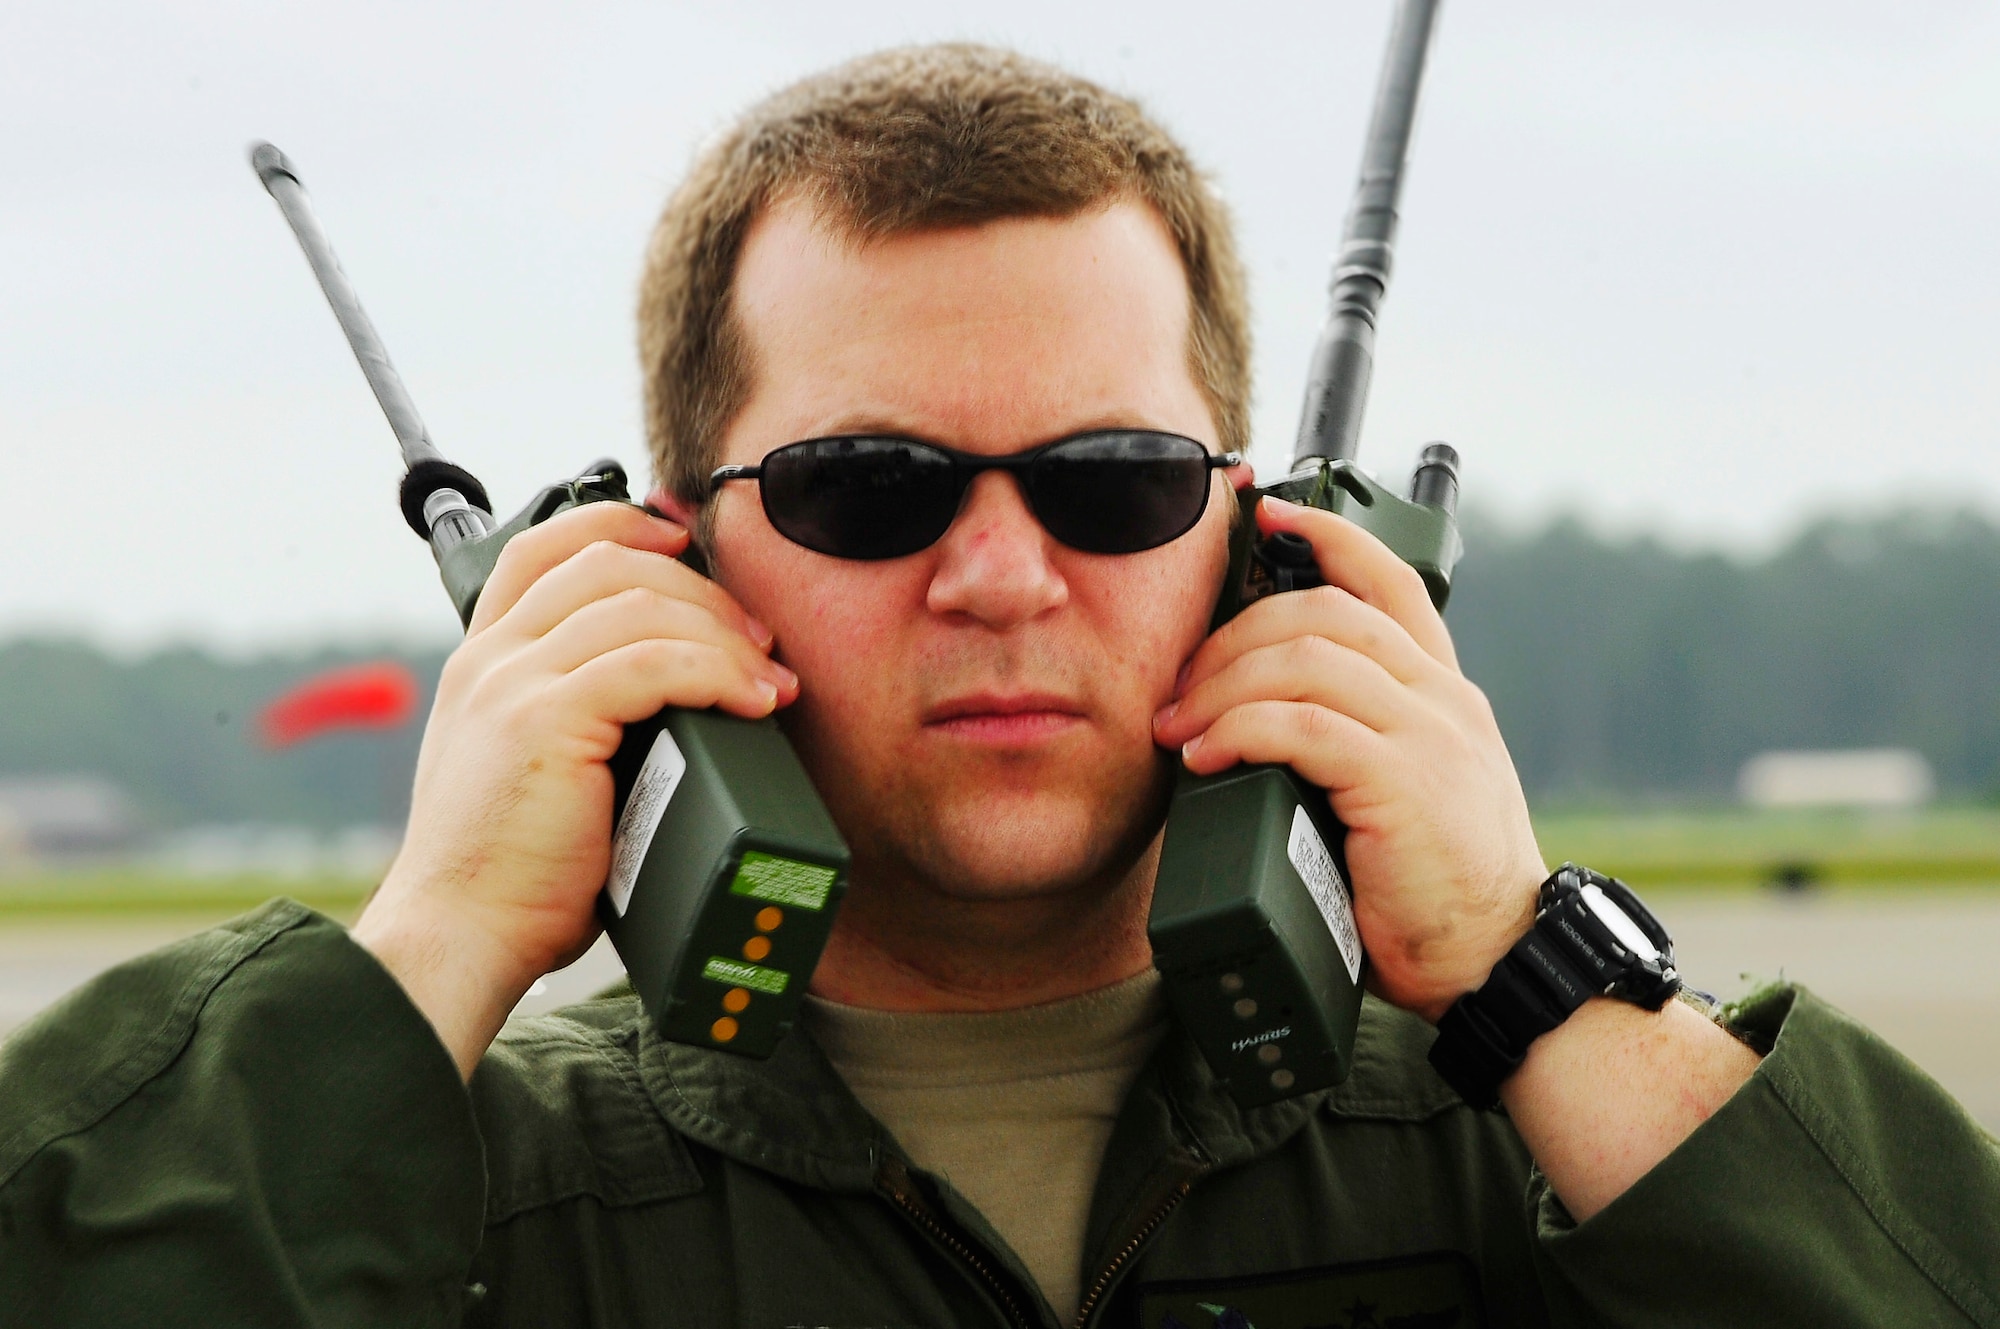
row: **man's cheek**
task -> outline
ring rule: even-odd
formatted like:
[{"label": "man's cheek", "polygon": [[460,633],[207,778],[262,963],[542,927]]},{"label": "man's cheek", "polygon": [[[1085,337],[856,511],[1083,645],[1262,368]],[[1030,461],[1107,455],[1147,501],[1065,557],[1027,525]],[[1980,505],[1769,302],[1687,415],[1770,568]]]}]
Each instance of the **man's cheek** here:
[{"label": "man's cheek", "polygon": [[[1214,538],[1190,547],[1186,556],[1142,566],[1108,598],[1107,608],[1122,620],[1122,629],[1110,633],[1129,678],[1143,679],[1148,688],[1157,691],[1156,706],[1170,698],[1178,669],[1208,637],[1208,626],[1227,566],[1226,531],[1217,531]],[[1179,551],[1177,544],[1160,552]]]}]

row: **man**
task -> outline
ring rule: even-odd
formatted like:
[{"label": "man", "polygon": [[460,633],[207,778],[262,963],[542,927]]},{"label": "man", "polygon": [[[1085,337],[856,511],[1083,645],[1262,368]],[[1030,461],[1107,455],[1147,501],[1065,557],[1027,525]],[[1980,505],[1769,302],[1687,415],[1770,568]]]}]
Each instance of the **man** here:
[{"label": "man", "polygon": [[[661,519],[607,505],[569,512],[510,544],[442,681],[419,763],[407,845],[351,934],[282,904],[100,980],[9,1047],[0,1135],[0,1292],[21,1321],[781,1325],[2000,1323],[2000,1157],[1939,1089],[1806,995],[1771,993],[1725,1027],[1690,1005],[1592,1000],[1538,1040],[1498,1089],[1506,1115],[1469,1108],[1424,1064],[1429,1028],[1529,931],[1547,874],[1502,739],[1415,575],[1355,526],[1267,501],[1255,520],[1309,540],[1330,587],[1263,601],[1208,637],[1246,435],[1248,350],[1241,285],[1222,212],[1176,145],[1127,102],[1058,72],[989,50],[947,46],[872,57],[780,93],[708,152],[666,210],[649,257],[641,324]],[[854,853],[851,892],[812,984],[806,1026],[765,1063],[658,1042],[629,993],[500,1032],[528,985],[588,945],[611,831],[609,758],[624,726],[671,705],[780,716]],[[1175,760],[1198,772],[1280,761],[1326,790],[1342,823],[1374,990],[1348,1083],[1263,1109],[1237,1110],[1162,1014],[1144,924]],[[1132,518],[1121,492],[1080,514],[1054,482],[980,462],[1104,436],[1192,460],[1198,502],[1106,553],[1092,521]],[[867,530],[825,528],[776,477],[828,438],[910,440],[956,453],[962,496],[908,486]],[[698,541],[714,581],[675,559]],[[767,469],[711,484],[720,465]]]}]

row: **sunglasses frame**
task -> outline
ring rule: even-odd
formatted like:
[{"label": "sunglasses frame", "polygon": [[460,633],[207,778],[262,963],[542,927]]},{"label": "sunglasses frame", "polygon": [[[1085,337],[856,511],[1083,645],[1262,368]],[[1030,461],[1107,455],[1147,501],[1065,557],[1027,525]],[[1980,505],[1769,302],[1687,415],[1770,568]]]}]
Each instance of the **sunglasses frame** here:
[{"label": "sunglasses frame", "polygon": [[[1035,509],[1032,486],[1027,481],[1039,459],[1054,449],[1092,439],[1115,436],[1140,436],[1188,443],[1201,451],[1206,469],[1210,473],[1243,464],[1241,451],[1213,453],[1197,439],[1160,430],[1111,428],[1082,431],[1014,453],[997,455],[968,453],[932,441],[900,435],[871,433],[822,436],[789,443],[766,454],[766,461],[780,453],[812,445],[849,441],[889,442],[921,448],[947,458],[955,474],[959,505],[978,474],[992,469],[1012,473],[1029,511],[1053,538],[1073,549],[1050,529]],[[710,475],[704,499],[712,499],[726,483],[739,480],[763,480],[764,463],[753,465],[727,465],[716,468]],[[1202,503],[1186,526],[1146,549],[1162,547],[1192,529],[1206,512],[1213,486],[1204,487]],[[943,537],[939,536],[907,553],[918,553]],[[816,549],[830,557],[854,558]]]}]

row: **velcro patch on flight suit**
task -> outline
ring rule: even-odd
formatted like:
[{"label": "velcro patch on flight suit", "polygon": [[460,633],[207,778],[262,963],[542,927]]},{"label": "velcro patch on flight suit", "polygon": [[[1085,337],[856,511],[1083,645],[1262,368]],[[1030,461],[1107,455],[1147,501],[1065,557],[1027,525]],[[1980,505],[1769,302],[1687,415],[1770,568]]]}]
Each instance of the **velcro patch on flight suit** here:
[{"label": "velcro patch on flight suit", "polygon": [[1404,1257],[1214,1280],[1183,1280],[1142,1284],[1136,1291],[1141,1329],[1480,1329],[1485,1323],[1476,1268],[1465,1254],[1451,1250]]}]

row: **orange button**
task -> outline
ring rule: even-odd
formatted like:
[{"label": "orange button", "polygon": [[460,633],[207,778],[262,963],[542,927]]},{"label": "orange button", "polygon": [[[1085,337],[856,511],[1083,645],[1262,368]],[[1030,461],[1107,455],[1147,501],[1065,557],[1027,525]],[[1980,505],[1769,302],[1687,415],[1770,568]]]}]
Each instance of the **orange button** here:
[{"label": "orange button", "polygon": [[774,906],[768,906],[758,911],[755,920],[755,926],[759,932],[771,932],[777,929],[783,921],[783,915],[782,910]]},{"label": "orange button", "polygon": [[745,942],[741,952],[745,958],[752,961],[762,961],[771,953],[772,943],[768,937],[760,935],[752,937]]},{"label": "orange button", "polygon": [[739,1031],[738,1021],[729,1016],[724,1016],[717,1019],[711,1026],[711,1037],[718,1042],[725,1043],[734,1039]]},{"label": "orange button", "polygon": [[745,988],[731,988],[722,999],[722,1005],[725,1010],[733,1014],[743,1012],[751,1002],[750,994]]}]

